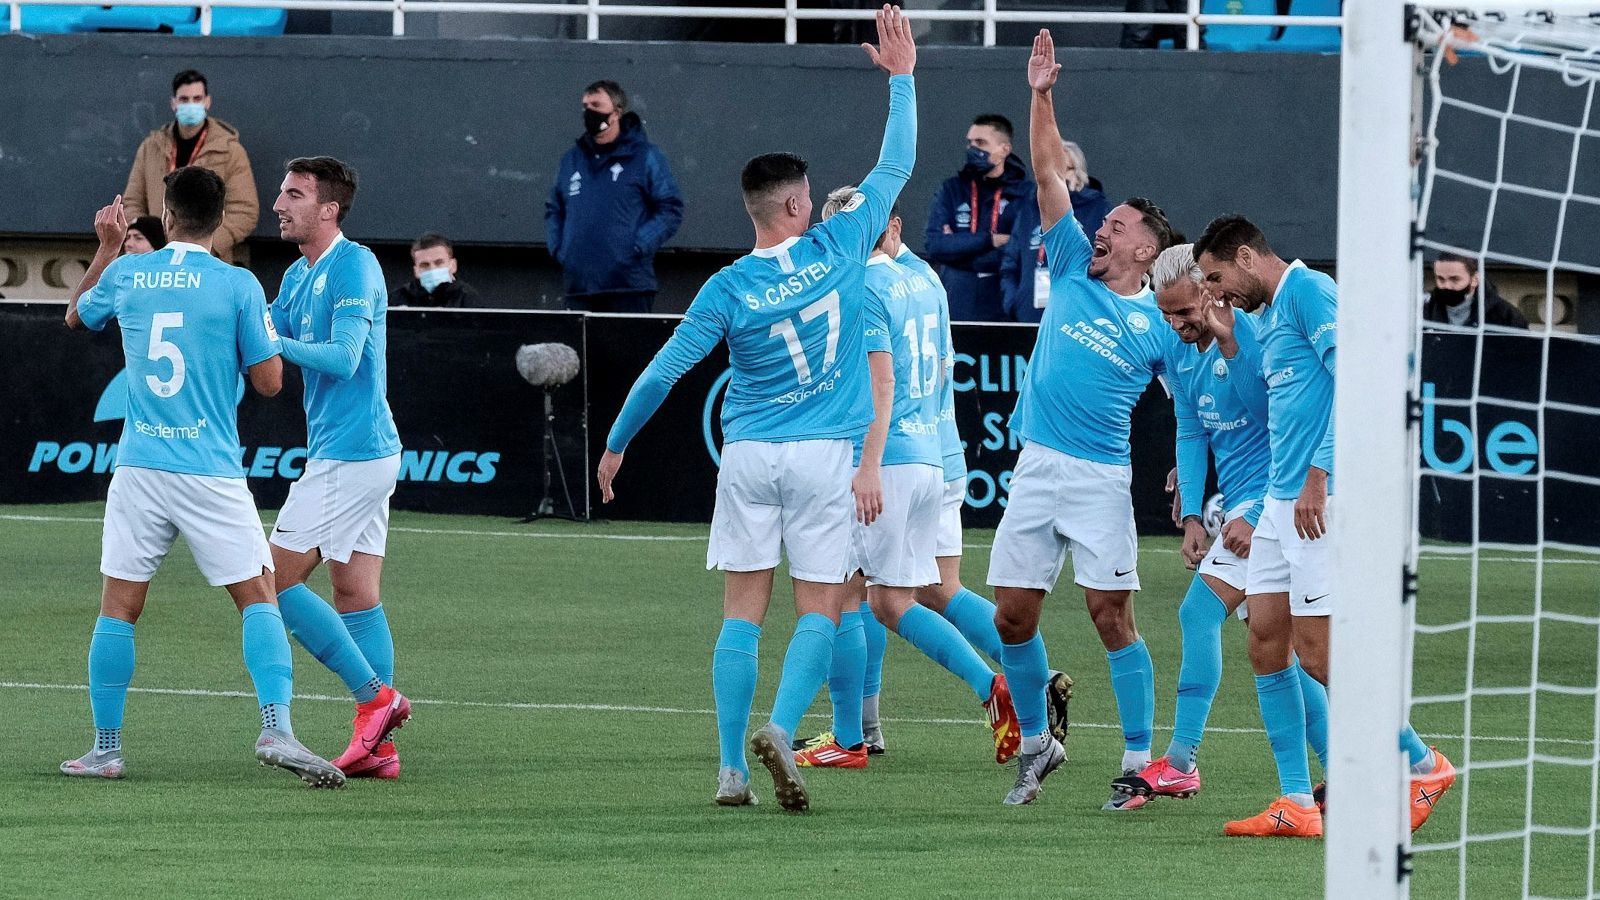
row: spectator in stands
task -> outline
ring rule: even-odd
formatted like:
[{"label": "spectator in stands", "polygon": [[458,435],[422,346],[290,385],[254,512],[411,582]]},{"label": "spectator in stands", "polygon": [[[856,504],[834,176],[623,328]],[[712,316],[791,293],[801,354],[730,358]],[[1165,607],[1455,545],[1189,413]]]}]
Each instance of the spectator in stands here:
[{"label": "spectator in stands", "polygon": [[[1170,24],[1155,25],[1146,23],[1131,23],[1123,26],[1120,44],[1121,48],[1157,48],[1163,40],[1171,40],[1176,48],[1185,48],[1187,41],[1186,25]],[[1188,0],[1127,0],[1125,7],[1126,12],[1146,14],[1163,13],[1188,13]]]},{"label": "spectator in stands", "polygon": [[548,250],[563,268],[568,309],[601,312],[649,312],[658,291],[653,257],[682,224],[683,204],[663,152],[648,140],[640,116],[629,110],[628,97],[616,82],[601,80],[588,85],[582,96],[584,132],[562,158],[546,207]]},{"label": "spectator in stands", "polygon": [[[1008,242],[1001,252],[1000,277],[1005,318],[1013,322],[1040,322],[1049,294],[1047,277],[1040,274],[1048,272],[1040,228],[1040,215],[1036,198],[1031,197],[1017,209],[1013,232],[1018,240]],[[1085,154],[1075,141],[1062,141],[1069,167],[1066,173],[1074,218],[1091,240],[1112,208],[1101,188],[1100,182],[1089,175]]]},{"label": "spectator in stands", "polygon": [[226,192],[223,220],[213,236],[213,254],[223,261],[234,262],[234,248],[255,229],[259,216],[259,201],[250,162],[235,127],[209,115],[212,100],[205,75],[193,69],[182,71],[173,78],[171,105],[176,121],[153,130],[139,146],[123,195],[126,217],[161,216],[165,192],[164,177],[181,166],[192,165],[210,169],[222,178]]},{"label": "spectator in stands", "polygon": [[457,278],[458,264],[453,252],[453,245],[444,235],[429,232],[416,239],[411,246],[414,277],[407,283],[390,291],[390,306],[472,308],[481,306],[479,294],[471,285]]},{"label": "spectator in stands", "polygon": [[951,319],[958,321],[1001,321],[1005,319],[999,272],[1002,250],[1010,239],[1019,207],[1033,201],[1034,188],[1019,157],[1012,153],[1013,128],[1008,118],[997,114],[977,115],[967,133],[964,165],[958,173],[945,181],[934,198],[927,221],[924,256],[937,265],[949,298]]},{"label": "spectator in stands", "polygon": [[123,243],[122,251],[123,255],[145,253],[160,249],[166,245],[167,239],[160,219],[154,216],[141,216],[131,222]]},{"label": "spectator in stands", "polygon": [[[1474,328],[1479,322],[1478,291],[1480,280],[1477,259],[1447,252],[1441,254],[1432,266],[1435,286],[1425,303],[1424,317],[1427,321]],[[1483,285],[1484,321],[1488,325],[1524,329],[1529,327],[1525,316],[1512,304],[1500,296],[1493,284],[1485,281]]]}]

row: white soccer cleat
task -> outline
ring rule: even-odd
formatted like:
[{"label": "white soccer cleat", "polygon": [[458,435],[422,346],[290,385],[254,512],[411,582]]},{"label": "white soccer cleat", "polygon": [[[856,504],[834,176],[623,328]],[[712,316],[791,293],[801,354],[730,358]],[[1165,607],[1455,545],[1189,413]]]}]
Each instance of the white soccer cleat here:
[{"label": "white soccer cleat", "polygon": [[59,768],[62,774],[73,777],[86,777],[110,779],[119,779],[123,777],[125,764],[120,750],[102,752],[92,750],[79,758],[62,762]]}]

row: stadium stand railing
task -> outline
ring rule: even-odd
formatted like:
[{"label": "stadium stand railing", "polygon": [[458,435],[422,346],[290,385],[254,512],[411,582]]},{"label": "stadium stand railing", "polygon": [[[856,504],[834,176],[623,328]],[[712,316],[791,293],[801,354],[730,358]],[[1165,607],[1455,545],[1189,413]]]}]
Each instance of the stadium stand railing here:
[{"label": "stadium stand railing", "polygon": [[[503,0],[213,0],[185,4],[169,0],[123,0],[114,6],[87,6],[73,0],[37,0],[8,4],[10,32],[165,31],[182,34],[281,35],[289,10],[392,13],[392,35],[405,36],[407,13],[481,13],[563,17],[582,20],[584,40],[600,40],[600,21],[605,18],[783,21],[785,43],[797,44],[800,21],[873,20],[874,9],[805,8],[796,0],[784,0],[781,6],[733,7],[682,5],[655,6],[585,0],[570,3],[510,2]],[[1274,0],[1189,0],[1185,13],[1134,13],[1125,11],[1001,9],[999,0],[982,0],[981,9],[917,9],[913,15],[920,21],[980,23],[982,46],[995,46],[997,25],[1005,23],[1053,24],[1174,25],[1185,27],[1184,49],[1203,49],[1202,30],[1210,26],[1250,37],[1242,42],[1224,37],[1210,42],[1216,50],[1264,50],[1287,49],[1330,52],[1338,51],[1338,0],[1297,0],[1289,15],[1267,14],[1275,8]],[[1332,15],[1308,15],[1299,10],[1331,11]]]}]

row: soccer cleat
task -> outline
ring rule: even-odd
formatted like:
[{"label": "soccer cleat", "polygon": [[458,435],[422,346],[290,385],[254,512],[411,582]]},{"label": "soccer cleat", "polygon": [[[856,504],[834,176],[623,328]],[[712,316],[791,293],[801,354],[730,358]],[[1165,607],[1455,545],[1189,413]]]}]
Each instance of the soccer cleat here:
[{"label": "soccer cleat", "polygon": [[886,753],[886,748],[881,727],[876,726],[864,729],[864,738],[868,755],[880,755]]},{"label": "soccer cleat", "polygon": [[991,695],[984,703],[995,742],[995,759],[997,763],[1004,764],[1016,756],[1020,747],[1022,737],[1019,723],[1004,674],[996,674],[991,683]]},{"label": "soccer cleat", "polygon": [[1326,815],[1327,805],[1327,786],[1325,781],[1316,785],[1313,789],[1313,796],[1314,802],[1319,811]]},{"label": "soccer cleat", "polygon": [[1201,779],[1197,768],[1192,772],[1184,773],[1173,765],[1168,757],[1163,756],[1151,762],[1141,771],[1133,775],[1125,775],[1112,781],[1112,790],[1126,795],[1148,798],[1160,797],[1191,798],[1201,790]]},{"label": "soccer cleat", "polygon": [[348,778],[372,778],[386,780],[398,779],[400,772],[400,762],[396,747],[392,742],[386,741],[378,746],[374,752],[345,766],[339,766]]},{"label": "soccer cleat", "polygon": [[294,774],[309,786],[321,788],[337,788],[344,784],[346,777],[340,769],[305,748],[292,734],[276,728],[267,728],[262,731],[255,746],[255,755],[261,765],[282,768]]},{"label": "soccer cleat", "polygon": [[830,731],[825,731],[809,739],[795,739],[791,744],[791,749],[797,753],[809,749],[813,749],[830,744],[835,743],[835,735]]},{"label": "soccer cleat", "polygon": [[1140,776],[1139,770],[1124,770],[1121,777],[1113,780],[1112,785],[1112,792],[1107,802],[1101,807],[1101,811],[1132,811],[1140,809],[1149,802],[1150,796],[1123,792],[1119,787],[1119,783]]},{"label": "soccer cleat", "polygon": [[844,748],[835,741],[830,742],[805,749],[795,754],[795,761],[798,766],[802,767],[863,769],[867,767],[869,752],[864,742],[853,748]]},{"label": "soccer cleat", "polygon": [[1430,817],[1438,802],[1454,783],[1457,773],[1452,763],[1435,748],[1430,748],[1436,761],[1433,770],[1426,775],[1414,776],[1410,779],[1410,806],[1411,828],[1414,833]]},{"label": "soccer cleat", "polygon": [[724,767],[719,771],[718,786],[714,801],[721,806],[733,806],[758,805],[758,801],[751,790],[746,774],[732,767]]},{"label": "soccer cleat", "polygon": [[1052,670],[1046,685],[1047,715],[1048,726],[1051,733],[1064,746],[1067,740],[1069,727],[1068,704],[1073,694],[1074,680],[1063,672]]},{"label": "soccer cleat", "polygon": [[793,812],[804,812],[809,810],[809,797],[803,780],[798,770],[788,735],[777,725],[769,722],[754,733],[749,742],[750,749],[767,768],[773,777],[775,793],[780,804],[784,809]]},{"label": "soccer cleat", "polygon": [[123,777],[125,764],[120,750],[101,752],[92,750],[79,758],[62,762],[59,768],[63,775],[75,777],[89,777],[111,779],[119,779]]},{"label": "soccer cleat", "polygon": [[357,705],[357,710],[353,723],[353,734],[347,749],[333,763],[342,770],[357,766],[363,758],[373,753],[379,745],[387,741],[390,734],[404,724],[410,717],[410,704],[408,699],[386,684],[373,700]]},{"label": "soccer cleat", "polygon": [[1321,812],[1314,807],[1301,807],[1285,796],[1275,801],[1263,812],[1250,818],[1228,822],[1223,829],[1226,836],[1315,838],[1323,837],[1323,822]]},{"label": "soccer cleat", "polygon": [[1005,805],[1023,805],[1033,802],[1041,791],[1043,780],[1066,760],[1065,750],[1053,736],[1048,736],[1046,746],[1037,754],[1020,753],[1018,757],[1018,775],[1014,786],[1003,801]]}]

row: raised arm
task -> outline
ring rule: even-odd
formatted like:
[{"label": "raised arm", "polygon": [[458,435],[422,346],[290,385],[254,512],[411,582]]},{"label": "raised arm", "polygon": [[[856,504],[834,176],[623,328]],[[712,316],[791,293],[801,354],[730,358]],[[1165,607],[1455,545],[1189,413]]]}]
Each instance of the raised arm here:
[{"label": "raised arm", "polygon": [[1048,29],[1042,29],[1034,39],[1033,51],[1028,64],[1028,79],[1032,94],[1030,117],[1030,153],[1036,181],[1042,229],[1047,232],[1060,220],[1071,216],[1072,210],[1069,190],[1065,175],[1069,165],[1055,116],[1052,92],[1061,68],[1055,60],[1055,50],[1053,40]]},{"label": "raised arm", "polygon": [[109,304],[95,313],[88,322],[80,315],[79,300],[97,285],[108,266],[118,258],[129,227],[124,207],[122,195],[118,195],[111,204],[98,210],[94,220],[94,227],[99,243],[96,253],[69,303],[65,318],[66,325],[73,329],[87,327],[97,330],[103,327],[110,314]]}]

